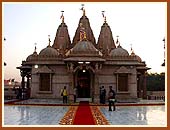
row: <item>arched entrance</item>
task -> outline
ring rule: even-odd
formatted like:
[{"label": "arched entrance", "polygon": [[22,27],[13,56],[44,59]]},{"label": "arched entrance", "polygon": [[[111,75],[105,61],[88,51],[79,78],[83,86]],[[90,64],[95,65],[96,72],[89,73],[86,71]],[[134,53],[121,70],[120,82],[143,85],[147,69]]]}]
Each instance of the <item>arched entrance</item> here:
[{"label": "arched entrance", "polygon": [[75,75],[75,84],[77,87],[77,94],[78,98],[90,98],[91,96],[91,91],[92,81],[93,83],[92,79],[92,75],[89,70],[84,69],[82,70],[77,70],[76,74]]}]

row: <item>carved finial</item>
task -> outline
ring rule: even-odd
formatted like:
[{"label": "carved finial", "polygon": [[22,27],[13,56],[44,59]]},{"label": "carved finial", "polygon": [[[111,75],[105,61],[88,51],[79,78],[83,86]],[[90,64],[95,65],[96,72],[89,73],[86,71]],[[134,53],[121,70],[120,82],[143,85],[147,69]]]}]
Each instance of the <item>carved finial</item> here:
[{"label": "carved finial", "polygon": [[34,51],[35,53],[37,48],[36,47],[37,43],[34,43],[35,47]]},{"label": "carved finial", "polygon": [[83,12],[83,16],[85,16],[85,11],[84,4],[81,4],[81,6],[82,6],[80,10],[84,11]]},{"label": "carved finial", "polygon": [[80,23],[80,41],[85,40],[86,40],[86,35],[85,28],[84,28],[82,23]]},{"label": "carved finial", "polygon": [[60,19],[62,19],[62,23],[64,23],[64,14],[63,16],[64,11],[60,11],[62,12]]},{"label": "carved finial", "polygon": [[131,55],[134,56],[135,55],[134,51],[132,47],[132,44],[130,44],[131,46]]},{"label": "carved finial", "polygon": [[117,38],[117,42],[116,40],[117,47],[120,47],[120,43],[118,38],[120,37],[118,35]]},{"label": "carved finial", "polygon": [[50,36],[51,35],[48,35],[49,43],[48,47],[50,47],[50,41],[51,43]]},{"label": "carved finial", "polygon": [[104,23],[106,23],[106,20],[105,11],[102,11],[102,15],[104,19]]}]

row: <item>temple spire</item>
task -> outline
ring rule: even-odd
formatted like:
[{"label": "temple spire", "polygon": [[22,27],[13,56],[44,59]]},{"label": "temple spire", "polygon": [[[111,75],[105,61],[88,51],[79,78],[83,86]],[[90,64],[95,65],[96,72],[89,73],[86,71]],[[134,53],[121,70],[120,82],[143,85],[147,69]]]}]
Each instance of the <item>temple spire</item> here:
[{"label": "temple spire", "polygon": [[60,19],[62,19],[62,23],[64,23],[64,14],[63,16],[64,11],[60,11],[62,12]]},{"label": "temple spire", "polygon": [[116,48],[116,46],[113,38],[111,29],[109,25],[107,23],[106,18],[104,13],[106,12],[104,11],[102,11],[102,15],[104,19],[103,25],[101,26],[101,30],[98,38],[97,47],[103,54],[104,57],[107,57],[109,53],[112,49]]},{"label": "temple spire", "polygon": [[83,12],[83,16],[87,15],[85,13],[85,11],[84,4],[81,4],[81,6],[82,6],[80,10],[84,11]]},{"label": "temple spire", "polygon": [[88,17],[86,16],[84,7],[83,7],[79,10],[82,10],[84,12],[82,17],[80,18],[77,29],[76,30],[75,34],[72,41],[72,47],[74,47],[76,43],[78,43],[80,40],[80,23],[84,24],[83,25],[83,27],[85,31],[86,40],[87,40],[93,43],[93,44],[96,48],[96,41],[92,30],[90,24]]}]

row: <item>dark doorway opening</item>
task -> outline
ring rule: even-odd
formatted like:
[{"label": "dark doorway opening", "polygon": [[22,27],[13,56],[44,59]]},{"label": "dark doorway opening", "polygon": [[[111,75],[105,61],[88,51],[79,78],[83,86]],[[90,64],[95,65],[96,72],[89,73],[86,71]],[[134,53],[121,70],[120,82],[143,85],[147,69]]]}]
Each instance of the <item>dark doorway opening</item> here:
[{"label": "dark doorway opening", "polygon": [[90,96],[90,74],[88,70],[79,70],[77,76],[77,84],[78,98],[89,98]]}]

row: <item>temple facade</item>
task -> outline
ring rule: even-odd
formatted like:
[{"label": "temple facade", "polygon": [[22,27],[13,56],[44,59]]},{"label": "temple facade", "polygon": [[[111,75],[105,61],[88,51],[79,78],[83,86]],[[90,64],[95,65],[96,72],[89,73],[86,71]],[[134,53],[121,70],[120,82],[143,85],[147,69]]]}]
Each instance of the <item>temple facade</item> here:
[{"label": "temple facade", "polygon": [[[49,40],[48,46],[42,49],[38,54],[35,47],[33,54],[29,55],[24,62],[22,60],[22,65],[16,68],[20,69],[22,80],[21,84],[23,89],[30,89],[30,98],[51,98],[62,99],[60,92],[65,85],[69,94],[68,99],[70,102],[73,101],[73,91],[74,87],[77,87],[77,97],[80,99],[91,99],[92,103],[93,102],[99,103],[99,87],[104,86],[107,94],[109,90],[109,86],[112,86],[116,93],[116,97],[118,101],[123,101],[136,100],[140,98],[146,98],[146,79],[145,74],[148,69],[145,63],[139,56],[134,53],[132,48],[130,55],[127,50],[122,47],[118,38],[115,43],[113,38],[111,29],[109,25],[106,20],[104,16],[104,20],[97,42],[93,34],[88,17],[86,16],[85,9],[83,9],[83,14],[79,21],[78,26],[73,39],[71,43],[69,35],[67,26],[64,21],[64,17],[62,13],[62,21],[57,30],[56,35],[54,41],[52,45],[50,45],[51,41]],[[27,78],[26,84],[25,82],[25,78]]]}]

